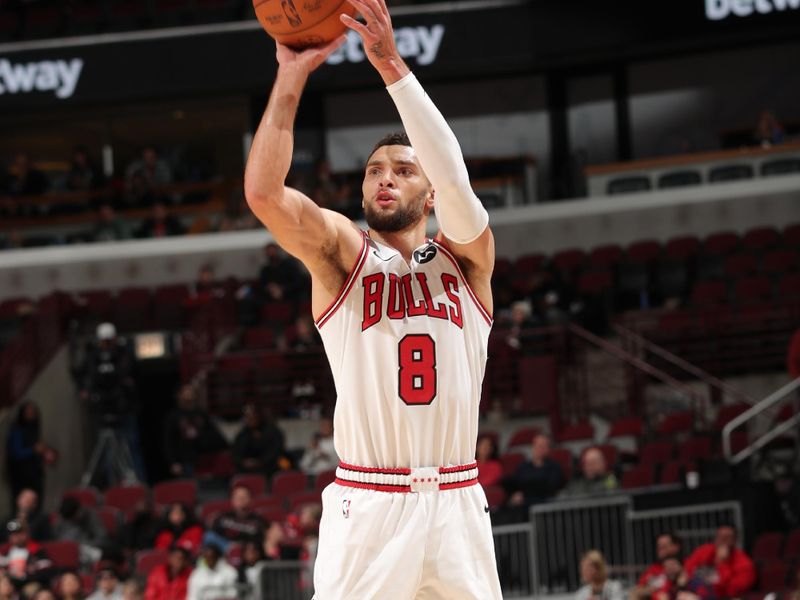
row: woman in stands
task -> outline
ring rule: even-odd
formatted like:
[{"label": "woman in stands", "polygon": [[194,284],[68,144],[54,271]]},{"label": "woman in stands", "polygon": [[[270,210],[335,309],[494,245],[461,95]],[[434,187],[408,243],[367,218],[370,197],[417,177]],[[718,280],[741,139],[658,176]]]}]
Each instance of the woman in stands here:
[{"label": "woman in stands", "polygon": [[624,600],[621,583],[608,579],[607,564],[602,553],[597,550],[591,550],[583,555],[580,565],[580,572],[582,581],[585,585],[576,593],[575,600]]},{"label": "woman in stands", "polygon": [[502,466],[499,460],[497,448],[494,439],[490,436],[480,436],[477,442],[476,453],[476,460],[478,464],[478,480],[481,486],[485,488],[499,483],[502,477]]},{"label": "woman in stands", "polygon": [[200,548],[203,535],[203,527],[197,523],[188,508],[182,504],[177,502],[170,505],[165,512],[164,520],[156,537],[155,548],[167,550],[174,544],[184,547],[188,545],[193,548]]}]

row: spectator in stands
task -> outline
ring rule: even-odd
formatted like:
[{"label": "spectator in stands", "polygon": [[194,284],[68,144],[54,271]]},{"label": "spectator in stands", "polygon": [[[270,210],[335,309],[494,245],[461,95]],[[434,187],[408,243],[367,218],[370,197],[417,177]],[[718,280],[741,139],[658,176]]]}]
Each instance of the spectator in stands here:
[{"label": "spectator in stands", "polygon": [[211,531],[207,531],[203,539],[205,543],[214,543],[226,551],[230,544],[234,542],[243,543],[249,540],[261,539],[266,524],[262,517],[252,510],[252,493],[248,487],[241,485],[235,485],[232,490],[230,498],[232,509],[220,515],[215,519]]},{"label": "spectator in stands", "polygon": [[156,200],[153,204],[150,217],[144,220],[136,232],[136,237],[141,238],[157,238],[181,235],[185,233],[186,229],[179,219],[169,213],[166,204],[160,200]]},{"label": "spectator in stands", "polygon": [[305,451],[300,461],[300,469],[307,474],[312,475],[317,475],[321,472],[337,468],[338,462],[338,457],[334,446],[333,437],[333,421],[329,418],[325,418],[320,421],[319,430],[313,434],[309,446]]},{"label": "spectator in stands", "polygon": [[0,571],[0,600],[18,600],[19,596],[9,575],[4,571]]},{"label": "spectator in stands", "polygon": [[30,400],[24,400],[19,407],[16,419],[9,431],[7,441],[7,470],[13,504],[23,489],[33,490],[40,499],[44,490],[44,466],[54,464],[57,457],[56,452],[41,439],[41,418],[39,408]]},{"label": "spectator in stands", "polygon": [[122,600],[143,600],[143,588],[141,583],[137,579],[133,578],[125,582],[122,587]]},{"label": "spectator in stands", "polygon": [[268,477],[278,470],[279,460],[284,452],[284,435],[278,426],[269,418],[264,418],[260,409],[255,404],[248,404],[243,408],[244,426],[235,438],[232,451],[235,463],[240,472],[261,473]]},{"label": "spectator in stands", "polygon": [[35,592],[31,598],[31,600],[58,600],[52,590],[43,586],[42,588]]},{"label": "spectator in stands", "polygon": [[133,551],[145,550],[154,547],[155,539],[161,527],[161,521],[155,514],[149,499],[145,498],[136,505],[132,511],[132,515],[126,524],[121,528],[119,536],[124,548]]},{"label": "spectator in stands", "polygon": [[153,146],[146,146],[143,150],[140,158],[134,161],[127,167],[125,177],[125,188],[129,203],[140,205],[154,199],[157,187],[169,184],[172,180],[172,175],[169,165],[159,157],[157,149]]},{"label": "spectator in stands", "polygon": [[164,518],[159,532],[156,537],[154,547],[166,550],[176,544],[185,547],[200,548],[203,536],[203,529],[186,506],[177,502],[172,504],[166,509]]},{"label": "spectator in stands", "polygon": [[223,298],[226,294],[224,286],[220,283],[216,281],[215,271],[212,264],[206,263],[200,267],[197,278],[190,291],[190,297],[186,303],[191,307],[198,307],[203,306],[215,300]]},{"label": "spectator in stands", "polygon": [[783,143],[785,138],[784,130],[773,111],[766,109],[760,113],[754,133],[754,140],[756,144],[766,148],[775,145]]},{"label": "spectator in stands", "polygon": [[81,578],[76,572],[70,570],[61,574],[58,580],[58,594],[59,600],[83,600],[83,589]]},{"label": "spectator in stands", "polygon": [[185,600],[187,596],[188,583],[192,570],[190,559],[190,552],[187,548],[180,546],[174,546],[170,551],[166,563],[155,567],[148,576],[144,594],[144,600]]},{"label": "spectator in stands", "polygon": [[550,457],[551,447],[551,440],[548,435],[541,433],[534,437],[532,444],[531,459],[523,462],[519,465],[511,478],[507,480],[506,485],[512,493],[508,503],[510,508],[521,508],[520,516],[523,520],[528,514],[530,506],[547,501],[555,495],[564,483],[564,475],[558,462]]},{"label": "spectator in stands", "polygon": [[630,596],[632,600],[638,598],[644,599],[648,598],[657,591],[662,589],[666,583],[668,577],[665,575],[664,560],[668,557],[672,557],[681,554],[682,544],[679,538],[672,533],[663,533],[656,538],[656,555],[657,561],[651,564],[648,568],[640,577],[635,588],[631,592]]},{"label": "spectator in stands", "polygon": [[89,240],[96,242],[103,242],[130,239],[131,235],[130,231],[126,223],[117,217],[111,204],[106,202],[100,205],[98,209],[95,224],[89,235]]},{"label": "spectator in stands", "polygon": [[476,449],[476,458],[478,469],[478,478],[480,485],[485,488],[499,483],[502,477],[502,465],[499,460],[497,447],[493,437],[484,435],[478,438]]},{"label": "spectator in stands", "polygon": [[10,521],[15,520],[26,523],[28,527],[30,538],[37,541],[45,541],[50,539],[52,535],[49,517],[40,510],[40,506],[38,494],[34,490],[26,488],[17,495],[15,503],[15,509],[9,518],[4,522],[0,531],[0,541],[4,542],[7,541],[7,525]]},{"label": "spectator in stands", "polygon": [[103,186],[105,182],[105,178],[85,147],[79,146],[73,152],[69,171],[67,175],[65,186],[68,191],[90,191],[95,190]]},{"label": "spectator in stands", "polygon": [[620,582],[608,579],[607,565],[603,554],[597,550],[591,550],[582,556],[580,564],[581,581],[585,584],[576,594],[575,600],[623,600],[624,596]]},{"label": "spectator in stands", "polygon": [[206,412],[197,408],[195,387],[190,384],[181,386],[177,395],[177,406],[166,417],[163,430],[163,444],[164,456],[170,467],[171,474],[176,477],[190,477],[194,475],[197,458],[202,453],[221,449],[225,447],[226,443]]},{"label": "spectator in stands", "polygon": [[[17,197],[34,196],[44,194],[50,186],[47,176],[33,164],[28,154],[24,152],[20,152],[16,156],[12,165],[8,170],[5,187],[5,190],[8,195]],[[19,206],[17,214],[30,214],[26,207]]]},{"label": "spectator in stands", "polygon": [[287,536],[283,525],[278,521],[273,521],[264,533],[263,542],[263,548],[265,556],[269,560],[297,560],[299,557],[299,552],[297,546],[290,546],[284,543]]},{"label": "spectator in stands", "polygon": [[302,268],[296,260],[288,255],[274,242],[270,242],[265,248],[266,263],[261,269],[259,275],[259,283],[261,296],[264,302],[276,302],[280,301],[293,303],[301,300],[301,296],[307,286],[306,278]]},{"label": "spectator in stands", "polygon": [[53,574],[53,564],[45,551],[37,542],[30,539],[27,525],[19,521],[11,521],[6,525],[9,541],[9,545],[5,554],[0,556],[0,565],[8,575],[17,590],[30,587],[47,586]]},{"label": "spectator in stands", "polygon": [[704,581],[713,585],[717,598],[734,598],[742,595],[751,589],[755,581],[755,569],[752,561],[745,552],[737,547],[737,529],[732,525],[726,524],[718,527],[714,541],[700,546],[686,559],[685,566],[688,578],[698,577]]},{"label": "spectator in stands", "polygon": [[66,496],[62,500],[59,510],[59,515],[53,527],[54,539],[79,543],[81,562],[88,565],[98,562],[102,555],[102,548],[108,544],[108,535],[102,520],[92,508],[81,505],[78,499],[72,496]]},{"label": "spectator in stands", "polygon": [[260,579],[261,573],[267,561],[261,542],[250,540],[243,545],[242,552],[242,561],[238,571],[238,584],[248,586],[249,592],[245,595],[256,600],[261,599]]},{"label": "spectator in stands", "polygon": [[320,348],[322,344],[321,338],[314,325],[312,318],[308,315],[300,315],[295,321],[295,326],[291,336],[288,336],[287,343],[287,348],[296,352],[304,352],[310,349]]},{"label": "spectator in stands", "polygon": [[510,316],[510,325],[505,342],[516,351],[527,352],[533,339],[530,331],[539,324],[534,320],[531,303],[524,300],[512,302]]},{"label": "spectator in stands", "polygon": [[111,564],[99,563],[97,571],[95,590],[86,600],[122,600],[123,594],[123,587],[119,580],[118,572]]},{"label": "spectator in stands", "polygon": [[586,450],[583,455],[581,462],[582,477],[572,481],[562,493],[565,496],[574,496],[601,493],[614,490],[619,486],[614,474],[609,472],[604,455],[599,449],[594,447]]},{"label": "spectator in stands", "polygon": [[222,548],[213,542],[208,542],[203,545],[201,556],[189,579],[187,600],[205,600],[209,598],[236,598],[236,585],[238,577],[237,571],[222,557],[223,553]]}]

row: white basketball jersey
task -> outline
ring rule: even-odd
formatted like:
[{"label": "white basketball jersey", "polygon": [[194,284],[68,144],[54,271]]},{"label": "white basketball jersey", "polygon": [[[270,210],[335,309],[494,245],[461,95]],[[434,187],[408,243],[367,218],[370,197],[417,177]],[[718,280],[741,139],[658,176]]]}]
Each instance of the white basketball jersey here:
[{"label": "white basketball jersey", "polygon": [[492,318],[470,289],[453,254],[439,242],[429,240],[414,251],[410,266],[399,252],[365,235],[361,254],[337,298],[316,321],[335,380],[338,397],[334,417],[334,445],[342,462],[363,466],[387,468],[461,465],[473,462],[478,428],[478,410]]}]

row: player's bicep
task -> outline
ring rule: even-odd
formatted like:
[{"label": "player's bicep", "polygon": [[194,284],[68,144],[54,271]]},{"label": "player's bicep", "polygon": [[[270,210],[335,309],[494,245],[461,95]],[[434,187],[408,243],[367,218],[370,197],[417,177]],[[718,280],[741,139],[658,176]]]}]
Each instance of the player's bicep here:
[{"label": "player's bicep", "polygon": [[284,250],[304,262],[308,261],[318,254],[320,247],[330,247],[336,244],[337,232],[336,222],[329,212],[322,209],[300,191],[289,187],[284,187],[282,196],[278,198],[248,198],[248,204],[256,216],[265,226]]}]

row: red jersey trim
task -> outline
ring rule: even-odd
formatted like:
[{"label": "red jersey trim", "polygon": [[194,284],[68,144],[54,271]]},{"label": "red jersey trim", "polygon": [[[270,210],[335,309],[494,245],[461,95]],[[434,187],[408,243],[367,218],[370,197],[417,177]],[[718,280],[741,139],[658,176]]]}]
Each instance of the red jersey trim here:
[{"label": "red jersey trim", "polygon": [[342,479],[338,477],[335,480],[336,483],[343,486],[387,492],[402,493],[407,493],[411,491],[411,486],[395,485],[379,484],[365,483]]},{"label": "red jersey trim", "polygon": [[340,461],[339,466],[344,469],[357,472],[378,474],[393,475],[411,475],[411,468],[390,468],[366,467],[353,465]]},{"label": "red jersey trim", "polygon": [[493,321],[493,319],[491,314],[481,302],[475,294],[464,275],[456,258],[446,246],[441,242],[433,239],[433,243],[439,248],[455,267],[468,292],[469,295],[478,309],[479,312],[483,317],[491,328]]},{"label": "red jersey trim", "polygon": [[454,489],[472,486],[478,484],[478,478],[473,478],[475,479],[471,479],[459,482],[440,484],[439,487],[440,490]]},{"label": "red jersey trim", "polygon": [[442,474],[453,473],[467,471],[477,468],[477,461],[472,463],[468,464],[449,467],[439,467],[439,473]]},{"label": "red jersey trim", "polygon": [[362,231],[362,247],[361,252],[348,277],[336,297],[315,322],[318,328],[322,327],[338,309],[347,297],[366,261],[367,253],[367,237]]}]

